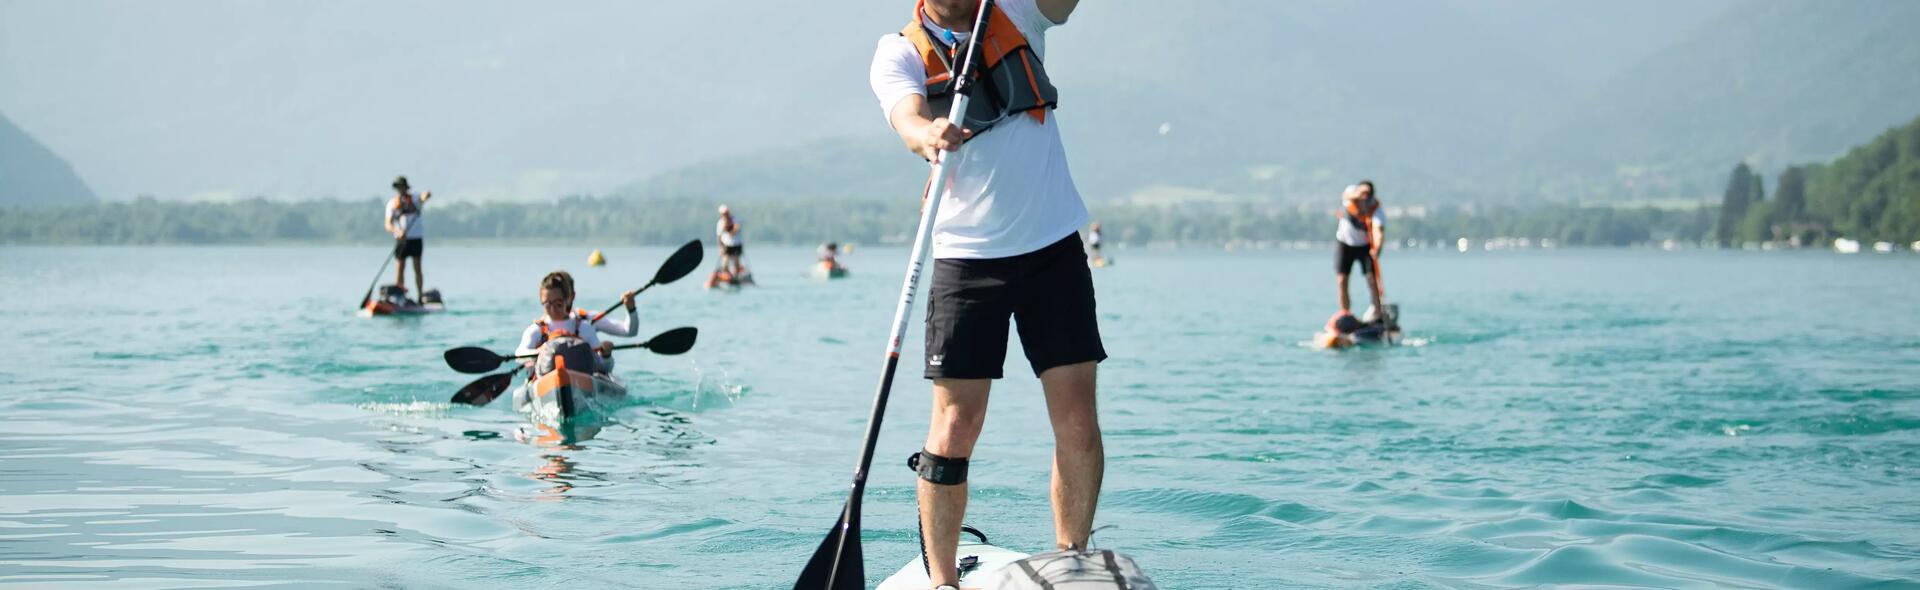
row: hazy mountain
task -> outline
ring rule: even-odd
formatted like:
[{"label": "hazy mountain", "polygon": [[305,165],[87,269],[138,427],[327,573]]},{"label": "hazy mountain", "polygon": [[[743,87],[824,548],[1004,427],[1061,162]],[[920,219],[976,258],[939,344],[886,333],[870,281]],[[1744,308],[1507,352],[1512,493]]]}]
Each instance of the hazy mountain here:
[{"label": "hazy mountain", "polygon": [[95,195],[79,177],[68,163],[17,126],[4,115],[0,115],[0,206],[18,205],[35,206],[91,203],[96,200]]},{"label": "hazy mountain", "polygon": [[[1478,182],[1521,143],[1557,121],[1572,101],[1593,91],[1609,76],[1690,31],[1728,6],[1728,2],[1591,4],[1469,1],[1360,3],[1233,0],[1194,3],[1122,2],[1083,4],[1069,25],[1049,33],[1047,67],[1062,90],[1060,117],[1076,178],[1089,199],[1110,200],[1177,194],[1240,198],[1320,198],[1362,175],[1379,178],[1397,194],[1431,199],[1476,193]],[[815,145],[803,145],[789,159],[763,154],[701,163],[699,177],[719,179],[714,170],[739,170],[744,176],[781,178],[804,185],[870,168],[863,162],[836,162],[837,169],[809,173],[794,168]],[[856,130],[873,141],[861,145],[903,153],[875,110]],[[879,170],[909,194],[918,188],[924,172]],[[698,192],[685,173],[673,172],[670,193]],[[741,188],[731,182],[706,187],[722,196]],[[652,181],[636,186],[642,194],[652,189]]]},{"label": "hazy mountain", "polygon": [[1829,160],[1864,140],[1920,115],[1920,3],[1907,0],[1851,0],[1847,2],[1777,1],[1738,4],[1682,41],[1665,48],[1607,82],[1558,125],[1536,139],[1512,159],[1516,167],[1549,171],[1543,186],[1557,196],[1702,196],[1719,193],[1731,164],[1743,160],[1771,173],[1796,162]]},{"label": "hazy mountain", "polygon": [[[508,1],[267,3],[238,0],[16,0],[0,3],[0,108],[55,142],[108,198],[242,195],[356,197],[382,193],[390,176],[403,172],[443,197],[548,199],[568,193],[821,196],[914,193],[924,174],[889,133],[865,81],[874,42],[908,18],[908,0],[633,3],[597,1],[535,6]],[[1383,195],[1412,201],[1557,198],[1595,194],[1715,193],[1729,163],[1741,157],[1794,162],[1832,153],[1914,113],[1916,35],[1901,33],[1920,3],[1903,0],[1828,2],[1444,0],[1370,2],[1235,0],[1106,0],[1083,3],[1072,23],[1049,34],[1048,65],[1064,96],[1060,116],[1076,177],[1090,200],[1105,201],[1196,195],[1230,199],[1320,199],[1362,176],[1380,179]],[[1621,170],[1638,174],[1632,187],[1616,182]]]}]

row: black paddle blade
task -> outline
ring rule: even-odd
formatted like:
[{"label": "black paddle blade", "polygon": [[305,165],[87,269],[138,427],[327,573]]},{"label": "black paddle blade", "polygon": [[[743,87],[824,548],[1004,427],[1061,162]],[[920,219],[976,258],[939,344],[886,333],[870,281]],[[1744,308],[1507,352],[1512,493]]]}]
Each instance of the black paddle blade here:
[{"label": "black paddle blade", "polygon": [[496,369],[507,359],[489,350],[479,347],[462,347],[449,350],[444,353],[444,357],[448,365],[458,372],[472,374],[484,373]]},{"label": "black paddle blade", "polygon": [[683,327],[666,331],[654,337],[641,346],[657,354],[666,355],[675,355],[687,352],[693,347],[697,339],[698,329],[694,327]]},{"label": "black paddle blade", "polygon": [[516,370],[482,377],[459,390],[450,401],[454,403],[478,406],[484,406],[496,398],[512,384]]},{"label": "black paddle blade", "polygon": [[864,564],[859,537],[859,511],[854,509],[842,512],[849,520],[836,523],[803,570],[794,586],[794,590],[859,590],[865,587]]},{"label": "black paddle blade", "polygon": [[652,284],[666,284],[677,280],[689,274],[697,268],[704,256],[704,248],[699,240],[692,240],[673,253],[662,265],[652,280]]}]

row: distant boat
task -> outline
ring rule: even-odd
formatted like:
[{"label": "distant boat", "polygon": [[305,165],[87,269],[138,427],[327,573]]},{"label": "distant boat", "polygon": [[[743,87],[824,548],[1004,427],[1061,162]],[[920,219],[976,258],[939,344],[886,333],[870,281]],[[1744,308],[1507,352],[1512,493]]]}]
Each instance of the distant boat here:
[{"label": "distant boat", "polygon": [[1883,241],[1873,243],[1873,251],[1876,253],[1892,253],[1894,250],[1894,243]]},{"label": "distant boat", "polygon": [[1845,238],[1836,238],[1833,243],[1833,249],[1837,252],[1843,254],[1853,254],[1858,253],[1861,249],[1861,245],[1858,241]]}]

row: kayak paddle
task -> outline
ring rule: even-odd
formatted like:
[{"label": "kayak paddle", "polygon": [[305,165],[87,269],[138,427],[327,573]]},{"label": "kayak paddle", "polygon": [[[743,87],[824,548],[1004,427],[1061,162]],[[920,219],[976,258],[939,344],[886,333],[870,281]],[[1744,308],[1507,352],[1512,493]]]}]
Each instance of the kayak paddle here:
[{"label": "kayak paddle", "polygon": [[[662,264],[651,281],[636,291],[636,294],[643,292],[652,286],[671,283],[691,273],[699,264],[704,254],[704,249],[700,241],[696,239],[689,242],[677,250]],[[597,321],[612,312],[620,306],[621,302],[617,301],[591,320]]]},{"label": "kayak paddle", "polygon": [[[493,370],[508,361],[536,358],[539,354],[530,354],[511,356],[500,355],[481,347],[461,347],[446,351],[444,357],[450,367],[461,373],[477,374]],[[613,350],[645,348],[662,355],[677,355],[690,350],[697,338],[697,327],[681,327],[662,332],[646,342],[613,346]]]},{"label": "kayak paddle", "polygon": [[[478,406],[487,405],[513,384],[513,376],[525,367],[518,366],[507,372],[485,376],[467,385],[457,392],[450,401],[454,403]],[[666,331],[643,343],[614,346],[614,350],[645,348],[657,354],[674,355],[686,352],[692,348],[697,338],[697,327],[683,327]],[[447,352],[450,365],[454,364],[455,352],[461,353],[463,362],[469,367],[486,366],[476,371],[455,368],[463,372],[476,373],[491,370],[508,361],[533,358],[539,355],[502,356],[477,347],[467,347]],[[491,360],[481,360],[483,354]]]},{"label": "kayak paddle", "polygon": [[[377,287],[379,280],[384,274],[385,268],[389,266],[395,257],[390,251],[385,258],[382,265],[373,280],[358,306],[358,308],[365,308],[371,300],[371,295]],[[398,247],[398,243],[396,243],[396,251]]]},{"label": "kayak paddle", "polygon": [[[911,311],[912,302],[922,268],[924,257],[948,178],[947,163],[954,162],[963,145],[954,150],[942,152],[933,164],[930,181],[925,189],[920,220],[888,340],[884,368],[871,412],[860,459],[854,474],[851,490],[840,516],[792,586],[796,590],[857,590],[865,587],[864,564],[860,543],[860,508],[868,471],[871,465]],[[981,0],[964,59],[954,78],[954,99],[946,119],[964,123],[968,105],[978,44],[993,6],[992,0]]]}]

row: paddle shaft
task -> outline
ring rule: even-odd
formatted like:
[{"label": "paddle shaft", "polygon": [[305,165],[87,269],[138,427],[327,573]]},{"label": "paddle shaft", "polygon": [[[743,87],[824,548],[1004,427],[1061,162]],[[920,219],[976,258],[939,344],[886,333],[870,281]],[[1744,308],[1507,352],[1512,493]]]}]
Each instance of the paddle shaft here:
[{"label": "paddle shaft", "polygon": [[[371,300],[371,296],[378,284],[386,269],[391,263],[395,257],[391,251],[390,251],[385,258],[380,268],[366,292],[360,305],[363,307]],[[396,238],[395,248],[399,248],[399,241],[404,238]]]},{"label": "paddle shaft", "polygon": [[[611,346],[611,350],[620,350],[651,347],[652,342],[644,342],[642,343],[635,343]],[[535,354],[520,355],[509,357],[503,357],[502,362],[514,360],[521,360],[537,358],[540,354],[534,353]]]},{"label": "paddle shaft", "polygon": [[[623,305],[625,301],[616,301],[615,303],[593,317],[589,322],[596,322],[605,317]],[[658,283],[650,282],[634,292],[636,296]]]},{"label": "paddle shaft", "polygon": [[[849,541],[858,544],[857,533],[850,524],[855,519],[874,454],[899,360],[899,355],[910,317],[915,293],[950,172],[948,166],[964,148],[964,144],[953,150],[941,152],[931,171],[931,178],[924,195],[921,215],[886,346],[884,367],[875,397],[850,493],[839,524],[841,534],[827,588],[835,588],[842,555]],[[988,13],[992,7],[991,0],[983,0],[977,12],[965,59],[955,77],[955,96],[947,117],[949,121],[964,123],[972,86],[970,78],[978,42],[986,26]]]}]

